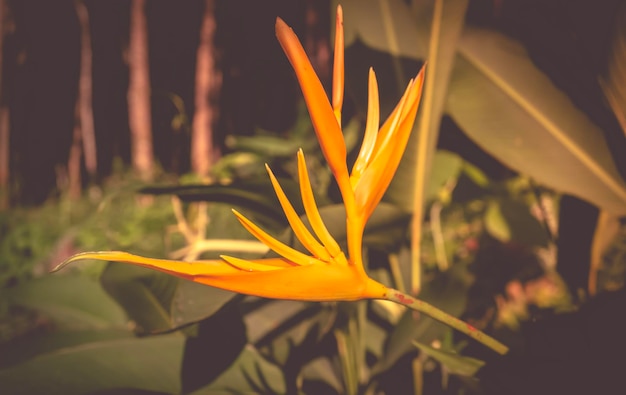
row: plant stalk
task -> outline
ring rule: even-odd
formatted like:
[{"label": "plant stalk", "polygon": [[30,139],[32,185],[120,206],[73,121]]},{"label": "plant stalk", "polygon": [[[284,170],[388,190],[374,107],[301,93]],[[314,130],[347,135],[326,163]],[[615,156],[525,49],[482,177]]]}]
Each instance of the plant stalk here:
[{"label": "plant stalk", "polygon": [[493,350],[502,355],[508,353],[508,347],[500,342],[469,324],[433,306],[428,303],[394,289],[388,287],[388,292],[383,299],[392,301],[424,314],[457,330],[463,333]]}]

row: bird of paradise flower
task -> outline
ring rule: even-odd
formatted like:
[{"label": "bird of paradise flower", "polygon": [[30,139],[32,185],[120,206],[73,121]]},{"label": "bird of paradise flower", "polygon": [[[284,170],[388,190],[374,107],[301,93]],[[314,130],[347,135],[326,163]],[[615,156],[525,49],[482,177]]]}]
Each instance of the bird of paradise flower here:
[{"label": "bird of paradise flower", "polygon": [[507,352],[508,348],[488,335],[425,302],[379,283],[368,276],[364,268],[362,254],[362,240],[366,223],[387,189],[398,166],[412,129],[420,100],[424,77],[424,67],[409,83],[398,104],[380,128],[378,87],[375,72],[370,68],[367,117],[363,143],[350,173],[347,164],[347,153],[341,126],[341,118],[344,84],[343,19],[341,6],[337,8],[332,93],[331,104],[296,34],[278,17],[275,26],[277,38],[295,71],[322,151],[340,190],[346,212],[347,256],[326,227],[316,205],[303,152],[297,152],[298,174],[301,197],[312,233],[297,214],[268,165],[265,165],[281,206],[295,235],[311,255],[306,254],[280,242],[235,210],[234,214],[248,231],[281,257],[247,260],[222,255],[221,260],[208,260],[191,262],[149,258],[118,251],[87,252],[74,255],[56,267],[54,272],[72,262],[88,259],[123,262],[153,269],[199,283],[239,293],[269,298],[314,301],[351,301],[365,299],[382,299],[396,302],[423,313],[460,331],[502,354]]}]

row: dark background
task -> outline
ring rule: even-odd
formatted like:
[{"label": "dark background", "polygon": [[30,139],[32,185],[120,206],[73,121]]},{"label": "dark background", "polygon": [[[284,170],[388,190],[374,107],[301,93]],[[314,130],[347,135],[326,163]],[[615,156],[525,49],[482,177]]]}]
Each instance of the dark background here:
[{"label": "dark background", "polygon": [[[80,33],[73,0],[7,0],[13,27],[6,37],[3,52],[3,101],[8,104],[10,113],[10,196],[12,204],[40,204],[57,191],[57,170],[67,162],[72,139],[79,67]],[[329,48],[331,5],[329,0],[267,0],[217,0],[215,14],[217,29],[215,37],[216,63],[223,76],[219,105],[219,118],[214,137],[216,144],[223,145],[225,135],[252,135],[257,127],[281,134],[292,126],[296,116],[296,107],[301,95],[290,67],[275,38],[274,23],[277,16],[282,17],[299,35],[323,82],[328,86],[331,57],[323,52]],[[467,23],[494,27],[523,42],[536,63],[605,132],[620,172],[626,173],[626,147],[622,130],[606,104],[598,83],[598,76],[606,72],[606,61],[622,0],[605,0],[598,2],[583,0],[472,0],[468,8]],[[149,0],[146,4],[152,102],[153,145],[156,159],[164,171],[182,174],[190,170],[189,150],[190,138],[189,123],[193,116],[196,53],[204,0],[183,1]],[[130,143],[127,106],[128,70],[126,59],[128,43],[130,0],[86,0],[90,19],[93,56],[93,106],[98,164],[97,180],[82,177],[84,185],[99,180],[111,174],[114,157],[130,164]],[[459,153],[495,178],[507,176],[511,173],[467,139],[449,119],[444,119],[439,145]],[[171,100],[175,96],[182,100],[187,123],[177,128],[171,122],[180,113]],[[348,91],[346,111],[352,108]]]}]

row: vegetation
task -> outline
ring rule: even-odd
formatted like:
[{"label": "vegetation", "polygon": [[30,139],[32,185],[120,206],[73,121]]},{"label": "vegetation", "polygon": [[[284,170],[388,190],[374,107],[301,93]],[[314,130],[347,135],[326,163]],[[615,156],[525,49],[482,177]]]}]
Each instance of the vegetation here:
[{"label": "vegetation", "polygon": [[[74,195],[62,181],[59,195],[38,206],[18,205],[20,168],[13,169],[13,183],[0,186],[14,207],[0,213],[0,392],[31,394],[150,393],[421,394],[621,393],[619,380],[626,351],[623,322],[625,259],[626,168],[621,154],[626,148],[622,79],[625,66],[623,4],[609,1],[592,11],[606,25],[605,36],[584,36],[587,51],[592,40],[609,43],[594,65],[551,24],[541,23],[582,5],[544,6],[542,14],[511,1],[494,2],[486,13],[484,3],[458,0],[425,2],[343,0],[346,53],[347,114],[342,122],[349,160],[354,162],[365,125],[367,69],[373,65],[379,78],[382,117],[390,112],[408,78],[427,59],[428,71],[419,117],[394,180],[364,231],[364,264],[373,280],[419,297],[504,342],[511,350],[503,357],[428,317],[382,301],[314,303],[246,297],[143,269],[112,263],[86,263],[50,276],[47,271],[72,254],[87,250],[122,250],[155,258],[212,259],[224,254],[253,259],[266,256],[268,249],[245,232],[230,210],[233,206],[291,247],[300,248],[280,208],[262,164],[268,162],[300,215],[295,151],[303,147],[322,218],[340,245],[346,242],[345,217],[338,188],[322,156],[304,106],[294,107],[290,129],[265,130],[259,121],[252,133],[231,133],[221,141],[221,160],[211,154],[211,175],[160,173],[152,163],[151,180],[129,168],[132,161]],[[192,94],[183,100],[174,93],[166,99],[176,110],[168,125],[187,134],[194,112]],[[517,23],[522,16],[535,23],[541,38]],[[215,18],[219,38],[220,7],[217,1]],[[551,56],[557,47],[571,57]],[[222,64],[226,90],[230,71]],[[91,21],[99,15],[89,6]]]}]

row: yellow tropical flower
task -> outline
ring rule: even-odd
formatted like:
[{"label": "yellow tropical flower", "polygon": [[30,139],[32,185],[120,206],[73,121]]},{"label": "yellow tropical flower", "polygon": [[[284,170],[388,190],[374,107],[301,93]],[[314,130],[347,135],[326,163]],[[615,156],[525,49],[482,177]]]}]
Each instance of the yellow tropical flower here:
[{"label": "yellow tropical flower", "polygon": [[320,81],[294,32],[278,17],[276,23],[276,35],[294,69],[303,93],[321,149],[338,184],[346,211],[347,255],[343,252],[324,224],[315,202],[303,152],[298,151],[298,175],[302,201],[312,234],[297,214],[268,166],[267,170],[280,203],[294,233],[311,255],[293,249],[275,239],[237,211],[233,211],[240,222],[248,231],[280,256],[275,258],[247,260],[226,256],[219,260],[208,260],[191,262],[150,258],[117,251],[81,253],[73,256],[54,269],[58,270],[71,262],[87,259],[124,262],[153,269],[196,282],[239,293],[269,298],[315,301],[346,301],[364,299],[386,299],[423,313],[462,332],[497,352],[503,354],[509,350],[506,346],[468,324],[423,301],[386,286],[368,277],[363,266],[362,253],[362,241],[365,225],[390,183],[406,146],[415,118],[420,99],[424,77],[424,68],[408,85],[404,94],[395,108],[379,129],[378,89],[375,73],[370,68],[367,118],[363,142],[352,170],[348,172],[346,148],[341,127],[341,116],[344,82],[342,8],[337,8],[332,104],[328,99]]},{"label": "yellow tropical flower", "polygon": [[368,113],[363,143],[351,173],[348,172],[346,148],[341,127],[341,114],[344,84],[343,41],[343,20],[341,7],[337,7],[335,53],[333,80],[332,106],[300,42],[290,27],[279,17],[276,22],[276,35],[294,69],[303,93],[321,149],[339,186],[346,211],[347,241],[348,251],[346,255],[324,225],[314,199],[303,152],[298,151],[298,172],[301,196],[306,215],[314,234],[309,231],[295,211],[269,167],[266,167],[277,196],[294,233],[311,255],[296,250],[280,242],[265,232],[237,211],[233,210],[239,221],[248,231],[278,254],[281,258],[245,260],[223,255],[222,259],[190,262],[148,258],[117,251],[80,253],[72,257],[60,265],[57,269],[77,260],[90,259],[125,262],[154,269],[200,283],[240,293],[270,298],[316,301],[341,300],[355,300],[367,298],[384,298],[388,291],[386,287],[368,277],[363,266],[362,255],[362,238],[365,224],[385,192],[399,163],[415,119],[423,83],[423,70],[411,81],[397,106],[379,130],[379,110],[377,81],[373,69],[369,73]]}]

